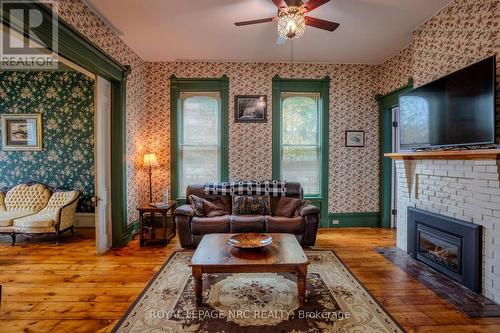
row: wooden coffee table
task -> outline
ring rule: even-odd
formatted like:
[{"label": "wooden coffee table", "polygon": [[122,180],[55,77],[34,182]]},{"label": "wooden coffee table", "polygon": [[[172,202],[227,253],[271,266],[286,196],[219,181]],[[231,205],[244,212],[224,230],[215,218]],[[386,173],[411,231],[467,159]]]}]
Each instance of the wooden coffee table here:
[{"label": "wooden coffee table", "polygon": [[202,277],[203,273],[237,273],[290,272],[298,274],[297,283],[299,304],[303,306],[305,298],[307,268],[309,261],[302,248],[293,234],[282,234],[276,233],[274,234],[269,234],[273,239],[272,244],[260,250],[243,250],[235,248],[227,243],[228,239],[235,234],[209,234],[204,236],[197,248],[191,260],[190,265],[195,283],[194,287],[197,306],[202,304]]}]

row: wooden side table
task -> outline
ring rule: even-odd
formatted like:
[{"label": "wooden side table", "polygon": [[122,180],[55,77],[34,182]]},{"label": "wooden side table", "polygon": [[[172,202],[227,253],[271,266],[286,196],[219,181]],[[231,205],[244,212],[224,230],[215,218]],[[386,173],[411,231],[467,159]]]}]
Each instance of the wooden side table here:
[{"label": "wooden side table", "polygon": [[[139,212],[140,229],[140,247],[144,246],[146,240],[144,238],[144,214],[149,213],[151,220],[151,238],[146,241],[159,241],[164,244],[168,244],[169,240],[175,236],[176,232],[175,222],[173,222],[172,227],[169,231],[167,218],[169,210],[173,213],[177,206],[177,201],[169,201],[168,206],[160,208],[148,205],[143,205],[137,208]],[[156,227],[154,222],[154,218],[156,213],[162,214],[162,224],[161,228]]]}]

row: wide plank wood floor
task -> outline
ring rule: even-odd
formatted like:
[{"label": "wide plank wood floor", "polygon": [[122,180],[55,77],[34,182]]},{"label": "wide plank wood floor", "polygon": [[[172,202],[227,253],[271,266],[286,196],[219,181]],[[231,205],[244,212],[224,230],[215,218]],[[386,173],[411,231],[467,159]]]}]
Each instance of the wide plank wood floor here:
[{"label": "wide plank wood floor", "polygon": [[[102,256],[94,256],[95,244],[91,230],[79,229],[73,238],[65,234],[61,246],[55,246],[52,235],[28,240],[19,237],[19,241],[14,247],[10,246],[10,239],[4,236],[0,237],[0,283],[3,289],[0,311],[0,332],[109,332],[117,321],[142,290],[155,272],[159,269],[166,259],[179,246],[176,240],[166,247],[150,246],[139,248],[138,240],[134,240],[126,247],[112,250]],[[500,332],[500,318],[471,319],[457,311],[445,301],[372,250],[377,246],[395,246],[395,231],[376,228],[347,228],[343,229],[324,229],[319,231],[317,247],[333,249],[358,278],[408,332],[429,332]]]}]

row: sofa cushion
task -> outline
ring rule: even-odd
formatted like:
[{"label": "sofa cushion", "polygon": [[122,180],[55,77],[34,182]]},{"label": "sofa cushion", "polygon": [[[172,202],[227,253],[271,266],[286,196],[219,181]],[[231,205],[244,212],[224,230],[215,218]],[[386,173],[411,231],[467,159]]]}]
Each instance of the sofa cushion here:
[{"label": "sofa cushion", "polygon": [[232,215],[262,215],[269,214],[270,210],[270,196],[242,196],[234,195],[232,201]]},{"label": "sofa cushion", "polygon": [[15,219],[30,215],[34,214],[33,213],[29,211],[14,211],[10,212],[9,211],[5,212],[0,212],[0,225],[1,227],[12,226]]},{"label": "sofa cushion", "polygon": [[241,216],[235,215],[230,216],[230,232],[233,233],[256,232],[265,232],[265,217],[261,215],[245,215]]},{"label": "sofa cushion", "polygon": [[287,217],[289,218],[295,215],[295,211],[302,201],[301,199],[297,199],[288,197],[280,197],[278,201],[276,201],[274,207],[272,207],[272,216],[278,216]]},{"label": "sofa cushion", "polygon": [[266,228],[266,232],[273,233],[283,233],[300,234],[304,233],[305,228],[305,224],[303,218],[299,216],[300,217],[286,218],[288,217],[269,216],[269,215],[265,217]]},{"label": "sofa cushion", "polygon": [[223,216],[211,217],[193,217],[191,221],[191,233],[201,235],[212,233],[227,233],[231,230],[229,226],[230,218],[228,214]]},{"label": "sofa cushion", "polygon": [[16,219],[13,222],[14,227],[25,228],[45,228],[54,226],[55,222],[51,215],[42,212],[36,214]]}]

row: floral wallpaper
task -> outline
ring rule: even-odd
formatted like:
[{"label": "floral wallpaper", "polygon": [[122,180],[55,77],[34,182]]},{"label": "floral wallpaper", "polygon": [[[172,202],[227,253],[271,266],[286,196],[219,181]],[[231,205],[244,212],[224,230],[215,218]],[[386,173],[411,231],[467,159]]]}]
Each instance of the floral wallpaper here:
[{"label": "floral wallpaper", "polygon": [[[155,200],[160,200],[162,192],[170,182],[169,158],[170,146],[170,115],[169,76],[173,74],[180,78],[219,77],[224,74],[228,75],[230,87],[229,134],[229,169],[231,179],[269,179],[272,175],[272,76],[278,75],[284,78],[323,78],[328,75],[331,79],[330,98],[330,147],[329,208],[330,212],[369,212],[378,211],[378,108],[374,98],[376,92],[375,85],[375,67],[368,65],[332,65],[310,64],[268,63],[199,63],[177,62],[146,63],[147,73],[147,112],[150,122],[143,138],[146,146],[157,153],[162,167],[154,170],[153,178]],[[268,123],[234,123],[234,96],[243,94],[268,95]],[[344,132],[350,130],[366,130],[366,148],[344,148]]]},{"label": "floral wallpaper", "polygon": [[83,195],[78,204],[78,211],[94,211],[89,199],[94,195],[94,81],[87,76],[76,72],[0,72],[0,114],[9,113],[19,114],[28,113],[42,113],[42,129],[43,151],[0,151],[0,187],[11,187],[23,182],[40,182],[55,188],[77,190],[81,191]]},{"label": "floral wallpaper", "polygon": [[[378,70],[380,79],[378,89],[378,93],[387,93],[407,83],[409,77],[413,77],[415,86],[419,86],[457,70],[492,55],[497,54],[497,88],[500,90],[500,29],[500,0],[455,0],[414,31],[412,44],[379,66]],[[497,132],[500,136],[500,100],[497,109]]]},{"label": "floral wallpaper", "polygon": [[148,200],[148,187],[143,185],[148,183],[147,173],[142,167],[141,160],[144,149],[142,136],[145,130],[145,124],[150,120],[146,118],[146,111],[145,96],[146,92],[145,63],[123,40],[80,0],[58,0],[58,14],[65,21],[117,61],[124,65],[131,65],[131,72],[127,79],[127,112],[126,116],[127,124],[127,194],[128,222],[130,223],[138,219],[137,206]]},{"label": "floral wallpaper", "polygon": [[[233,120],[233,99],[235,94],[267,94],[270,104],[272,77],[276,74],[286,78],[321,78],[328,74],[331,78],[330,103],[330,153],[329,208],[331,212],[355,212],[378,211],[378,109],[373,97],[376,93],[386,93],[407,83],[409,77],[413,77],[417,86],[492,54],[498,54],[499,0],[456,0],[414,31],[412,44],[382,64],[376,65],[292,64],[236,63],[190,63],[174,62],[152,63],[145,62],[129,47],[96,15],[80,0],[59,0],[59,14],[66,21],[122,64],[131,65],[132,69],[127,85],[127,159],[128,203],[129,223],[137,218],[135,208],[147,195],[147,174],[141,167],[141,157],[145,150],[157,151],[161,165],[153,174],[155,200],[160,200],[162,191],[170,184],[169,155],[169,122],[170,116],[169,77],[172,73],[180,77],[219,77],[226,73],[230,79],[230,177],[234,179],[255,178],[269,178],[271,174],[271,120],[272,109],[270,105],[267,124],[236,124]],[[348,129],[366,130],[366,148],[344,148],[344,132]]]}]

